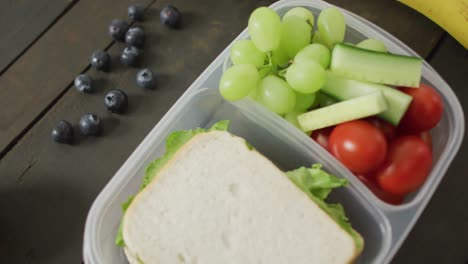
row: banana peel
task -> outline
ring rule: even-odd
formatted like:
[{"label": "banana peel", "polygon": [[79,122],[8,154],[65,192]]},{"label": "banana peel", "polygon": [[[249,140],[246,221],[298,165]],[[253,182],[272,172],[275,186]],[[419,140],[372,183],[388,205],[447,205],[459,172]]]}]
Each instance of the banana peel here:
[{"label": "banana peel", "polygon": [[398,1],[412,8],[421,13],[439,25],[451,35],[467,49],[468,49],[468,0],[400,0]]}]

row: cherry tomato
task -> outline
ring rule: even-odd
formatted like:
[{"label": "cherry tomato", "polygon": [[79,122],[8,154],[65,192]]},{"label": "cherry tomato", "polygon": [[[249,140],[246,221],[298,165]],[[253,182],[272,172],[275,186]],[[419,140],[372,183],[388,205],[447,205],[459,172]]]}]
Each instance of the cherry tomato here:
[{"label": "cherry tomato", "polygon": [[389,142],[396,138],[396,127],[386,121],[376,117],[372,117],[365,119],[382,131],[386,138],[388,142]]},{"label": "cherry tomato", "polygon": [[427,85],[421,83],[419,88],[409,88],[403,87],[398,89],[414,98],[413,99],[407,111],[401,121],[399,126],[403,131],[411,133],[417,133],[429,130],[436,126],[442,117],[443,111],[443,105],[441,97],[434,89]]},{"label": "cherry tomato", "polygon": [[385,159],[387,150],[387,143],[384,134],[377,128],[366,121],[362,120],[356,120],[337,125],[330,135],[329,144],[331,153],[350,170],[355,173],[367,173],[373,171],[379,167]]},{"label": "cherry tomato", "polygon": [[397,195],[405,195],[414,191],[420,187],[424,182],[429,174],[432,164],[432,153],[428,146],[421,138],[414,136],[403,136],[395,140],[390,144],[387,158],[384,164],[376,173],[376,179],[378,184],[381,189],[389,193]]},{"label": "cherry tomato", "polygon": [[430,131],[424,131],[426,132],[421,132],[419,136],[420,136],[420,137],[428,146],[431,151],[432,151],[432,137]]},{"label": "cherry tomato", "polygon": [[329,139],[330,135],[333,130],[334,127],[328,127],[320,129],[319,129],[312,132],[311,137],[314,140],[325,149],[328,151],[329,151]]},{"label": "cherry tomato", "polygon": [[376,197],[385,202],[390,204],[397,205],[402,204],[404,199],[404,196],[391,194],[384,191],[379,188],[375,180],[368,176],[360,175],[358,173],[357,177]]},{"label": "cherry tomato", "polygon": [[410,134],[412,133],[405,133],[400,131],[397,134],[398,137],[404,136],[408,136],[410,135],[414,136],[419,137],[426,143],[431,151],[432,151],[432,136],[430,132],[431,131],[419,132],[421,133],[416,133]]}]

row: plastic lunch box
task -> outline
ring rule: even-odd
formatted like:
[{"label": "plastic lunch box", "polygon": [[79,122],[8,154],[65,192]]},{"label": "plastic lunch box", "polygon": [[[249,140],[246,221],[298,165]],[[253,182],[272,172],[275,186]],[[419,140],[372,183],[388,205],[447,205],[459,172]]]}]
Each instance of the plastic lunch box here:
[{"label": "plastic lunch box", "polygon": [[[405,203],[397,206],[387,204],[378,199],[356,178],[342,165],[316,143],[286,121],[251,100],[247,99],[232,103],[223,100],[216,89],[224,66],[228,63],[230,44],[189,88],[158,123],[123,165],[94,202],[87,219],[84,238],[84,258],[86,264],[114,263],[128,263],[122,249],[115,246],[114,240],[121,218],[121,203],[138,190],[147,164],[164,153],[164,145],[166,136],[175,130],[190,129],[198,127],[208,127],[215,122],[222,119],[231,120],[231,132],[244,138],[284,171],[302,166],[308,166],[315,162],[322,163],[329,172],[347,178],[350,183],[348,187],[335,190],[330,197],[330,201],[342,203],[352,224],[365,238],[365,248],[357,263],[388,263],[401,245],[430,199],[459,148],[464,134],[464,121],[462,109],[458,100],[450,88],[428,63],[423,63],[423,82],[430,84],[437,89],[443,98],[445,107],[442,120],[438,126],[433,129],[433,146],[434,164],[430,176],[422,187],[414,194],[406,198]],[[384,41],[389,51],[394,53],[414,55],[417,54],[390,34],[369,22],[343,9],[347,25],[346,41],[356,43],[366,38],[372,37]],[[292,7],[301,6],[308,8],[317,16],[321,10],[331,5],[319,0],[282,0],[271,5],[281,16]],[[234,41],[249,37],[245,29]]]}]

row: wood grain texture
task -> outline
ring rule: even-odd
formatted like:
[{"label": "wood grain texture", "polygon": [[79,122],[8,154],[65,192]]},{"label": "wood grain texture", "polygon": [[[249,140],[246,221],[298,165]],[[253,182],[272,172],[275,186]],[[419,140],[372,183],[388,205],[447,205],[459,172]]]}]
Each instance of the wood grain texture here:
[{"label": "wood grain texture", "polygon": [[[468,263],[468,212],[467,208],[468,200],[467,188],[468,184],[468,163],[468,145],[465,139],[458,153],[426,209],[394,259],[394,263]],[[464,120],[467,125],[467,114],[468,91],[466,86],[468,70],[468,51],[461,46],[457,41],[447,34],[430,62],[434,68],[451,87],[456,94],[465,112]]]},{"label": "wood grain texture", "polygon": [[[50,110],[0,162],[0,210],[9,211],[0,220],[0,259],[8,263],[78,263],[81,259],[82,241],[85,219],[89,209],[96,196],[135,148],[177,99],[209,64],[246,25],[241,23],[225,23],[229,21],[246,21],[249,13],[258,5],[269,3],[232,0],[216,3],[208,0],[196,2],[179,0],[171,2],[184,12],[184,27],[180,30],[170,30],[160,25],[158,12],[167,2],[156,2],[157,6],[149,10],[148,20],[142,23],[148,35],[144,61],[141,66],[150,67],[158,76],[158,89],[145,91],[135,86],[135,76],[137,69],[124,67],[117,63],[110,73],[90,72],[99,84],[99,91],[90,95],[81,94],[72,89]],[[49,133],[54,123],[61,119],[66,119],[76,124],[80,116],[88,112],[95,112],[104,119],[104,132],[102,137],[81,139],[73,146],[55,144],[51,141]],[[118,88],[128,92],[130,107],[128,113],[121,115],[110,114],[104,109],[103,99],[105,92],[113,88]],[[110,52],[114,63],[124,45],[119,44],[111,47]]]},{"label": "wood grain texture", "polygon": [[43,0],[39,1],[35,0],[4,0],[0,2],[0,73],[38,37],[48,28],[50,24],[66,10],[68,6],[73,4],[73,0]]},{"label": "wood grain texture", "polygon": [[107,31],[110,21],[115,18],[125,18],[128,5],[135,2],[148,3],[152,0],[121,0],[117,1],[111,0],[96,1],[92,0],[83,0],[78,3],[20,58],[0,77],[0,105],[9,111],[0,111],[0,153],[5,151],[6,147],[33,122],[40,112],[47,108],[54,100],[59,95],[71,84],[76,75],[87,67],[91,53],[95,50],[105,48],[111,41]]},{"label": "wood grain texture", "polygon": [[[8,213],[0,217],[0,263],[79,263],[81,259],[82,239],[85,219],[89,209],[96,196],[140,142],[185,90],[238,33],[245,28],[249,14],[258,5],[268,5],[273,1],[224,0],[170,1],[182,11],[184,15],[184,27],[180,30],[170,30],[159,25],[158,11],[169,1],[158,1],[150,10],[146,21],[141,23],[149,35],[142,65],[151,68],[158,76],[158,88],[151,91],[140,90],[134,83],[136,69],[123,67],[117,62],[117,58],[124,45],[117,43],[109,49],[115,66],[110,73],[88,71],[97,81],[99,90],[91,95],[79,94],[74,89],[66,90],[76,74],[86,68],[91,51],[96,48],[103,48],[109,41],[105,31],[111,18],[125,16],[126,4],[124,0],[114,1],[106,0],[106,7],[112,6],[112,10],[88,9],[82,8],[80,12],[86,16],[71,15],[73,10],[83,3],[90,4],[91,1],[82,0],[17,62],[28,56],[19,66],[14,65],[9,70],[16,69],[6,82],[0,77],[0,103],[12,109],[7,112],[0,112],[0,149],[8,141],[1,138],[11,137],[18,131],[61,92],[66,91],[63,96],[18,142],[0,161],[0,210]],[[92,111],[104,118],[104,134],[99,138],[79,138],[74,146],[54,144],[50,139],[50,130],[54,123],[61,119],[66,119],[75,124],[81,115]],[[104,108],[103,97],[106,91],[117,87],[127,92],[130,99],[130,110],[124,115],[109,114]],[[60,42],[54,46],[68,51],[63,58],[46,56],[47,50],[56,41]],[[9,97],[3,100],[1,91],[5,83],[11,85]],[[415,260],[421,254],[419,250],[398,258]],[[76,40],[70,44],[59,37],[69,31],[74,32],[70,38]],[[376,23],[389,30],[393,21],[384,22],[377,16]],[[42,46],[36,47],[58,26],[62,27]],[[432,227],[426,226],[417,236],[422,241],[426,232],[432,232]],[[462,175],[466,168],[460,167],[453,173]],[[419,246],[410,243],[408,248],[413,250]],[[444,240],[446,246],[457,247]],[[100,12],[99,18],[89,15]],[[31,79],[30,73],[37,75]],[[399,16],[395,10],[393,16]],[[10,131],[5,137],[4,131]]]},{"label": "wood grain texture", "polygon": [[428,56],[430,52],[441,38],[444,31],[429,19],[412,9],[396,1],[390,0],[355,0],[351,1],[347,0],[326,0],[330,3],[346,9],[374,23],[394,36],[406,44],[424,58]]},{"label": "wood grain texture", "polygon": [[[108,40],[107,33],[107,25],[112,18],[125,16],[125,6],[122,2],[130,2],[138,0],[119,1],[115,2],[110,0],[96,1],[82,0],[34,45],[7,71],[0,77],[0,105],[4,105],[9,110],[0,112],[0,157],[9,150],[42,115],[55,101],[78,73],[86,67],[91,52],[98,47],[104,47]],[[394,34],[422,55],[426,56],[440,37],[441,31],[438,27],[425,17],[395,1],[382,1],[366,0],[352,1],[331,0],[331,2],[354,12],[374,22]],[[239,12],[243,12],[243,6],[267,4],[272,2],[253,1],[252,5],[246,0],[238,2],[237,6],[231,7]],[[246,26],[247,20],[233,19],[232,21],[220,20],[218,26],[225,27],[233,23],[241,25],[240,30]],[[224,1],[194,1],[194,4],[222,5]],[[118,9],[123,11],[113,12]]]}]

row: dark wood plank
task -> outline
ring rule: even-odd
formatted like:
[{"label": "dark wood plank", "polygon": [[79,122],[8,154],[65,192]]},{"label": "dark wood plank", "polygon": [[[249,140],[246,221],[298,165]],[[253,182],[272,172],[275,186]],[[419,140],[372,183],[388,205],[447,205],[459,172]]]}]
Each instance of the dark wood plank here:
[{"label": "dark wood plank", "polygon": [[[6,263],[74,263],[80,261],[84,221],[90,206],[96,196],[134,149],[177,99],[204,69],[245,26],[249,14],[256,6],[271,4],[269,0],[255,2],[246,0],[229,0],[219,1],[207,0],[191,1],[175,0],[170,2],[180,8],[184,14],[184,29],[175,31],[166,29],[159,25],[158,10],[169,1],[158,1],[143,25],[148,33],[144,65],[154,70],[159,78],[159,88],[153,91],[143,91],[134,85],[135,69],[129,69],[118,65],[108,74],[89,71],[99,82],[100,88],[97,93],[90,95],[79,94],[73,89],[66,91],[61,99],[31,128],[11,151],[0,160],[0,210],[7,213],[0,218],[0,258]],[[80,116],[87,112],[96,112],[104,118],[104,135],[97,138],[80,139],[75,146],[58,145],[51,142],[49,134],[52,126],[58,119],[66,119],[76,124]],[[76,45],[90,47],[89,52],[78,51],[79,55],[68,55],[67,59],[61,59],[62,67],[67,67],[65,74],[74,73],[60,82],[51,79],[53,75],[45,75],[37,79],[44,88],[49,81],[55,88],[62,84],[61,92],[86,65],[90,51],[106,37],[105,32],[108,21],[102,18],[103,32],[95,36],[94,45],[82,43]],[[104,92],[112,88],[126,90],[130,97],[130,108],[127,114],[120,116],[107,113],[102,103]],[[122,45],[116,44],[109,49],[114,61],[122,49]],[[82,68],[76,66],[74,61],[83,59]],[[0,113],[0,130],[3,134],[2,117]],[[91,24],[86,22],[87,30],[93,30]],[[29,110],[26,103],[22,111]],[[78,22],[67,22],[71,26]],[[39,100],[31,98],[28,102]],[[122,7],[114,10],[126,10]],[[54,71],[63,71],[57,67]],[[39,102],[47,101],[43,97]],[[24,95],[29,90],[22,90]],[[113,1],[114,6],[120,4]]]},{"label": "dark wood plank", "polygon": [[444,31],[429,19],[412,9],[397,1],[383,0],[379,1],[371,0],[356,0],[352,1],[346,0],[326,0],[330,3],[342,7],[363,17],[379,26],[393,35],[413,49],[422,57],[427,57],[431,51],[440,39]]},{"label": "dark wood plank", "polygon": [[[431,201],[405,242],[394,260],[394,263],[468,263],[468,212],[467,208],[468,202],[467,188],[468,184],[468,163],[468,145],[465,139],[459,152],[437,190]],[[430,63],[435,69],[447,82],[455,92],[464,109],[465,115],[464,120],[467,125],[467,113],[468,91],[466,86],[468,70],[468,51],[447,34],[431,60]]]},{"label": "dark wood plank", "polygon": [[3,72],[6,67],[18,56],[37,38],[48,28],[50,24],[66,10],[75,1],[67,0],[47,0],[43,1],[29,0],[7,0],[5,1],[0,1],[0,72]]},{"label": "dark wood plank", "polygon": [[26,128],[33,122],[40,112],[47,108],[54,100],[73,81],[74,77],[87,67],[91,53],[96,49],[103,49],[111,42],[107,32],[108,25],[113,18],[126,18],[126,11],[129,4],[137,2],[147,3],[152,0],[121,0],[117,1],[111,0],[96,1],[92,0],[81,0],[39,40],[0,77],[0,104],[9,111],[0,111],[0,153],[4,152],[8,145]]},{"label": "dark wood plank", "polygon": [[[115,2],[109,0],[101,1],[82,0],[71,10],[69,15],[62,19],[6,72],[0,79],[0,105],[4,105],[9,111],[0,113],[0,157],[13,146],[16,142],[36,121],[39,113],[55,103],[55,99],[60,96],[66,86],[72,82],[73,76],[86,67],[89,54],[97,47],[102,47],[108,39],[105,25],[115,16],[125,16],[123,7],[121,13],[112,13],[110,6],[120,5],[121,1]],[[338,0],[330,1],[367,18],[393,33],[418,51],[421,55],[426,56],[438,38],[441,30],[423,16],[395,1],[385,1],[377,3],[372,0],[360,0],[358,3]],[[233,21],[219,21],[224,25],[241,21],[237,19]],[[246,1],[240,1],[237,9],[245,6]],[[82,19],[88,14],[93,14],[93,19]],[[56,52],[49,52],[52,48]],[[246,22],[239,24],[245,26]]]},{"label": "dark wood plank", "polygon": [[[248,14],[258,5],[270,3],[266,1],[254,3],[250,1],[227,0],[221,2],[206,0],[196,2],[180,0],[173,0],[173,4],[180,8],[184,14],[184,28],[176,31],[167,29],[160,25],[158,10],[169,1],[156,2],[157,7],[151,9],[149,19],[142,24],[148,33],[144,64],[156,72],[159,79],[159,88],[153,91],[143,91],[134,84],[136,70],[118,66],[107,74],[90,71],[94,78],[99,80],[101,89],[95,94],[89,95],[79,94],[72,88],[63,97],[25,136],[0,162],[0,209],[9,211],[0,218],[1,247],[0,258],[6,263],[78,263],[81,257],[82,241],[85,219],[91,204],[99,192],[140,142],[177,99],[195,79],[238,33],[244,28],[245,24],[232,21],[247,21]],[[51,127],[56,121],[63,118],[76,124],[80,116],[87,112],[95,112],[103,117],[105,126],[104,135],[98,138],[82,139],[74,146],[58,145],[52,142],[49,135]],[[130,99],[130,110],[127,114],[120,116],[107,113],[103,104],[104,92],[112,88],[119,88],[128,92]],[[115,45],[109,50],[114,61],[122,49],[122,45]]]}]

